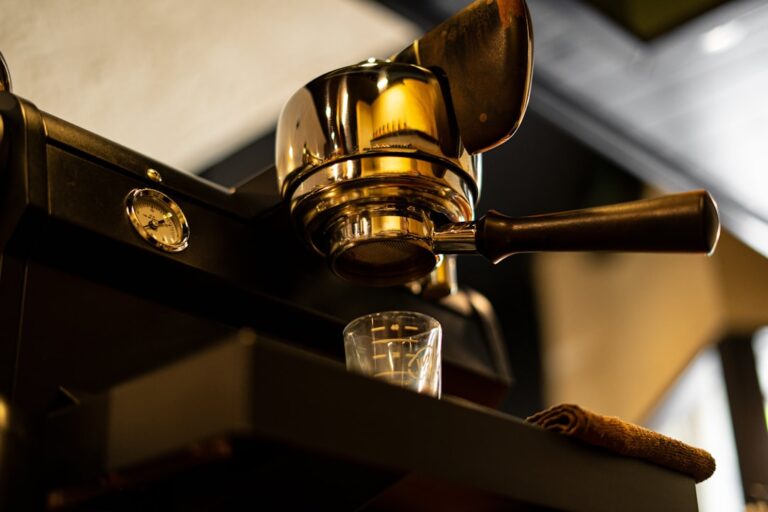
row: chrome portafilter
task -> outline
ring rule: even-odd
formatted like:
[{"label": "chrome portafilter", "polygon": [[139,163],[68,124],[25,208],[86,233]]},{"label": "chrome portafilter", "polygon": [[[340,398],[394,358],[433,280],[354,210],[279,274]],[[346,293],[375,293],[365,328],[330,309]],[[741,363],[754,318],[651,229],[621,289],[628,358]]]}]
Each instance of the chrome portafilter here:
[{"label": "chrome portafilter", "polygon": [[720,228],[717,207],[709,194],[702,190],[656,198],[592,208],[526,217],[513,218],[491,211],[476,221],[448,223],[436,227],[426,212],[412,211],[414,215],[421,214],[421,219],[408,217],[398,210],[390,212],[370,209],[343,216],[329,229],[332,236],[329,254],[332,269],[341,277],[374,285],[403,284],[423,277],[433,270],[441,254],[479,254],[496,263],[514,254],[528,252],[595,251],[699,253],[711,254],[716,246]]},{"label": "chrome portafilter", "polygon": [[339,275],[350,280],[370,282],[381,285],[396,284],[411,281],[427,274],[435,267],[437,260],[431,241],[431,222],[426,212],[418,210],[404,211],[396,208],[388,209],[371,208],[343,215],[330,226],[330,241],[329,252],[331,268]]}]

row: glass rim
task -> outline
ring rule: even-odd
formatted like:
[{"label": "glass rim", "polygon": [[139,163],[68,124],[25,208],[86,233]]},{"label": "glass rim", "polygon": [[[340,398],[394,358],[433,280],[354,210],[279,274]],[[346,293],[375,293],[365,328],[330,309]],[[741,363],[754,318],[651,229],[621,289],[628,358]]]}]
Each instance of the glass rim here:
[{"label": "glass rim", "polygon": [[427,321],[427,330],[431,330],[437,328],[442,328],[442,327],[439,321],[433,317],[424,313],[406,310],[388,310],[371,313],[357,317],[347,323],[343,331],[344,336],[362,322],[366,320],[392,315],[408,315],[422,319]]}]

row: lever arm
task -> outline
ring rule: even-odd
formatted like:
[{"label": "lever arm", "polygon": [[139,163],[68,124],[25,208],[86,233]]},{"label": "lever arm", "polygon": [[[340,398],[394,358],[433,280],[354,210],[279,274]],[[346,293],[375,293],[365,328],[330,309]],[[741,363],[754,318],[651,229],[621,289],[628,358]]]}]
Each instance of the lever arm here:
[{"label": "lever arm", "polygon": [[447,79],[462,141],[469,152],[474,154],[486,151],[501,144],[511,137],[520,125],[528,104],[533,68],[533,37],[531,19],[524,0],[477,0],[392,57],[393,61],[414,64],[436,70]]},{"label": "lever arm", "polygon": [[458,252],[472,252],[470,244],[460,245],[460,233],[473,233],[475,250],[495,263],[513,254],[527,252],[574,251],[665,252],[700,253],[711,254],[716,246],[720,230],[719,216],[715,202],[706,191],[701,190],[655,198],[592,208],[517,218],[508,217],[491,210],[473,225],[453,225],[435,234],[435,250],[444,249],[449,253],[453,247]]}]

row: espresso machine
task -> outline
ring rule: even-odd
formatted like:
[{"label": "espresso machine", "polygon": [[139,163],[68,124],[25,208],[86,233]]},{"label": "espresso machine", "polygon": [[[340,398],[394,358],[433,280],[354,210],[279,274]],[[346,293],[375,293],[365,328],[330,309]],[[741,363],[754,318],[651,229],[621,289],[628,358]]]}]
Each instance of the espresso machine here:
[{"label": "espresso machine", "polygon": [[[272,509],[402,510],[428,502],[483,504],[483,510],[559,506],[594,494],[602,470],[619,476],[601,503],[631,502],[636,474],[655,485],[645,499],[689,499],[689,489],[676,477],[564,443],[512,419],[501,419],[484,408],[496,406],[513,381],[491,307],[478,296],[460,290],[455,281],[455,255],[477,253],[497,263],[514,253],[544,251],[713,252],[719,234],[718,209],[705,191],[588,209],[518,218],[491,211],[478,218],[475,209],[482,186],[481,154],[510,138],[523,120],[534,70],[531,20],[523,0],[489,2],[479,0],[387,60],[372,59],[316,77],[289,99],[278,121],[275,165],[231,190],[171,168],[46,113],[12,91],[8,67],[0,65],[0,246],[3,250],[0,277],[0,503],[12,510],[217,510],[237,508],[240,499]],[[397,308],[426,312],[439,320],[445,329],[443,401],[420,396],[344,372],[341,328],[352,318],[371,311]],[[564,465],[590,464],[596,470],[575,475],[566,488],[550,493],[513,477],[523,469],[537,475],[555,454]],[[409,439],[409,423],[434,432],[433,446]],[[490,456],[484,438],[506,446]]]}]

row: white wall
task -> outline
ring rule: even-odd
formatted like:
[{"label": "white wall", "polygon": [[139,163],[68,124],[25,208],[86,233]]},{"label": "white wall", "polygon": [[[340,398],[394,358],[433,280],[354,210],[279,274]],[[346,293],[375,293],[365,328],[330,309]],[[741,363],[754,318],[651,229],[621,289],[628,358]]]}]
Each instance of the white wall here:
[{"label": "white wall", "polygon": [[77,0],[0,0],[0,48],[10,67],[15,93],[35,103],[39,108],[183,170],[197,172],[273,127],[282,104],[294,91],[319,74],[370,57],[385,57],[408,45],[417,35],[415,27],[374,3],[351,0],[228,0],[216,3],[209,0],[146,0],[124,1]]}]

